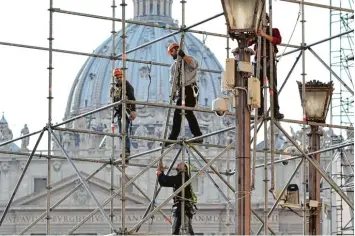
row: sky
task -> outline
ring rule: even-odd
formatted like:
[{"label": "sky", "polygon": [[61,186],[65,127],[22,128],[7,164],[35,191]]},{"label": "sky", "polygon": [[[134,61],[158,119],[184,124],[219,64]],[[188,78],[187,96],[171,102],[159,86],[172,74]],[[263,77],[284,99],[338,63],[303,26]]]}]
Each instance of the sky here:
[{"label": "sky", "polygon": [[[26,123],[31,132],[42,129],[48,121],[48,64],[49,52],[9,46],[0,45],[0,112],[4,112],[7,120],[15,138],[20,136],[21,130]],[[0,8],[0,42],[15,43],[48,48],[49,24],[49,1],[45,0],[30,1],[26,0],[1,0]],[[54,13],[53,22],[53,48],[90,53],[110,36],[112,21],[95,19],[58,13]],[[53,102],[52,123],[62,121],[70,89],[77,74],[87,57],[60,53],[53,53]],[[301,22],[296,20],[300,11],[299,4],[273,1],[273,26],[279,28],[283,38],[283,43],[288,43],[295,25],[296,29],[289,44],[300,45],[302,41]],[[302,110],[296,80],[301,81],[302,77],[301,63],[299,62],[279,98],[281,111],[289,119],[302,120]],[[329,10],[305,6],[305,41],[309,44],[329,37]],[[105,16],[112,16],[112,0],[63,0],[54,2],[53,7],[65,10]],[[223,12],[220,0],[186,0],[186,17],[185,22],[187,26],[203,20],[219,13]],[[306,51],[306,81],[315,79],[327,82],[330,77],[329,72],[311,53]],[[226,58],[226,38],[207,36],[206,45],[212,50],[223,66]],[[278,65],[278,83],[280,87],[299,53],[295,53],[282,57]],[[222,16],[196,27],[199,30],[225,34],[225,18]],[[312,48],[329,65],[329,41]],[[174,0],[172,17],[181,23],[181,1]],[[133,18],[133,1],[127,0],[126,18]],[[120,5],[121,1],[116,1],[117,8],[116,17],[121,18],[122,14]],[[38,148],[46,150],[46,135]],[[35,144],[36,136],[30,138],[30,149]],[[117,21],[116,26],[117,30],[121,28],[121,23]],[[290,124],[282,123],[289,131]],[[291,125],[299,130],[300,125]],[[279,52],[283,51],[285,47],[279,47]],[[339,125],[339,119],[332,122]],[[231,45],[235,47],[236,43],[232,41]],[[202,35],[195,35],[202,40]],[[293,49],[287,47],[286,52]],[[327,4],[328,0],[321,3]]]}]

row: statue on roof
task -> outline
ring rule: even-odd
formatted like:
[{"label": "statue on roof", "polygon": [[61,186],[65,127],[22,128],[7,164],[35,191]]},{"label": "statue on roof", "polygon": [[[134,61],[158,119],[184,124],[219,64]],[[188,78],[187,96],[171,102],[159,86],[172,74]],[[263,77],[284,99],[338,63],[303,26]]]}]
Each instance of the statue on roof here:
[{"label": "statue on roof", "polygon": [[[22,139],[21,146],[21,150],[28,150],[27,146],[29,145],[29,137],[26,137]],[[27,126],[27,124],[25,124],[23,129],[21,131],[21,136],[25,136],[25,135],[29,134],[29,130]]]}]

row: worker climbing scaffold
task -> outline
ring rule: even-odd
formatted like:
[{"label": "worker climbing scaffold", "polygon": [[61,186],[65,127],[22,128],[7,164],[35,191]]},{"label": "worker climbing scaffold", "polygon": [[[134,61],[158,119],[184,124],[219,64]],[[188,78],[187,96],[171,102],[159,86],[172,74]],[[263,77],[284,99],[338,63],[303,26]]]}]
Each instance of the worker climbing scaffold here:
[{"label": "worker climbing scaffold", "polygon": [[[115,90],[115,87],[111,87],[110,92],[110,97],[114,97],[114,102],[119,102],[122,98],[122,71],[120,68],[116,68],[113,72],[113,76],[115,77],[117,81],[116,86],[117,90]],[[127,134],[131,133],[129,132],[132,122],[136,117],[136,108],[135,104],[128,104],[126,110],[126,132]],[[114,116],[118,118],[118,124],[119,132],[122,133],[122,105],[120,104],[114,107],[115,111]],[[127,89],[126,94],[129,100],[131,100],[135,101],[134,90],[133,86],[130,84],[128,80],[126,80],[126,87]],[[125,147],[126,157],[130,155],[130,148],[131,144],[128,135],[126,136],[126,140]]]},{"label": "worker climbing scaffold", "polygon": [[[168,54],[175,60],[170,69],[170,83],[172,83],[172,96],[177,99],[176,101],[176,105],[180,106],[195,107],[198,101],[198,87],[196,81],[197,75],[198,63],[196,59],[191,56],[185,54],[178,43],[174,42],[168,46]],[[181,109],[176,109],[174,113],[172,129],[168,139],[173,140],[177,140],[180,132],[182,119]],[[195,136],[193,137],[198,137],[202,135],[198,122],[192,110],[186,110],[185,112],[189,125],[191,132]],[[182,104],[182,95],[181,76],[182,68],[184,68],[185,88],[185,104]],[[194,142],[198,143],[202,143],[204,139],[199,139]],[[169,143],[165,143],[165,147],[171,144]],[[182,67],[182,63],[184,63],[184,67]]]}]

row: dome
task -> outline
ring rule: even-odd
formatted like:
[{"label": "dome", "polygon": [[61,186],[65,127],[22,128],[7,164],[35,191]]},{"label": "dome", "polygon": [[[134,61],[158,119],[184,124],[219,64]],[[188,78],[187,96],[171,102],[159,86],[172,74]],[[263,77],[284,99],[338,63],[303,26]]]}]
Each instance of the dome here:
[{"label": "dome", "polygon": [[[112,74],[112,61],[108,59],[91,57],[84,64],[78,74],[73,84],[69,96],[65,116],[67,118],[110,103],[109,92],[111,86]],[[135,89],[136,100],[143,101],[168,103],[170,94],[169,71],[169,67],[153,65],[151,68],[151,83],[148,90],[149,81],[148,72],[149,65],[135,62],[127,62],[127,78]],[[161,0],[148,4],[149,1],[139,0],[133,0],[134,6],[134,20],[139,21],[152,22],[166,25],[177,26],[171,16],[172,0]],[[181,35],[177,35],[167,38],[128,54],[127,58],[132,59],[172,64],[173,60],[167,53],[167,46],[172,42],[179,42]],[[194,57],[199,61],[200,68],[223,71],[223,69],[211,50],[204,46],[200,40],[190,33],[186,33],[185,38],[185,53]],[[175,31],[165,28],[158,28],[132,24],[126,25],[126,32],[127,38],[126,42],[127,46],[126,50],[130,50],[150,41],[164,36]],[[220,73],[200,72],[198,77],[200,90],[199,103],[202,106],[209,106],[213,100],[220,94]],[[110,56],[112,50],[112,38],[108,37],[93,53]],[[122,40],[121,31],[115,34],[115,51],[116,55],[121,54]],[[120,67],[122,62],[116,60],[116,66]]]}]

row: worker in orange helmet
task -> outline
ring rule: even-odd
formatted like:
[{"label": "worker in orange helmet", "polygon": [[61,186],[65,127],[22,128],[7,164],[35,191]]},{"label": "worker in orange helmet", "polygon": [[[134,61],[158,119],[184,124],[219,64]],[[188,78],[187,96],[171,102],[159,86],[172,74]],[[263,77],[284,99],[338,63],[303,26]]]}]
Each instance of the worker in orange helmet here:
[{"label": "worker in orange helmet", "polygon": [[[172,83],[173,89],[172,93],[174,97],[177,91],[177,97],[176,105],[181,106],[182,102],[182,95],[181,80],[182,76],[180,75],[179,70],[175,72],[178,62],[181,66],[180,62],[184,63],[185,92],[185,106],[190,107],[195,107],[198,101],[198,89],[196,81],[197,71],[199,65],[196,59],[191,56],[185,54],[183,50],[179,48],[179,44],[175,42],[168,45],[168,54],[175,60],[170,69],[170,83]],[[168,139],[173,140],[177,140],[180,132],[182,118],[181,113],[181,109],[176,109],[174,113],[172,129]],[[202,135],[198,122],[192,110],[185,110],[185,115],[188,121],[191,132],[195,138]],[[202,143],[204,139],[198,139],[194,142],[198,143]],[[172,143],[165,143],[165,146],[168,146]],[[181,60],[177,57],[179,56]]]},{"label": "worker in orange helmet", "polygon": [[[119,102],[122,98],[122,77],[123,73],[121,68],[116,68],[113,72],[113,76],[115,77],[117,82],[116,85],[117,90],[115,93],[115,88],[111,87],[110,93],[110,97],[114,97],[114,102]],[[135,104],[127,104],[126,111],[126,132],[128,136],[129,132],[129,128],[131,124],[132,120],[136,119],[136,109]],[[122,133],[122,125],[121,121],[122,117],[122,104],[120,104],[114,107],[115,111],[114,117],[118,117],[118,124],[119,132]],[[126,95],[128,99],[128,100],[132,100],[135,101],[134,90],[133,86],[130,84],[128,80],[126,80]],[[125,149],[126,157],[130,155],[130,139],[126,135],[126,145]]]}]

